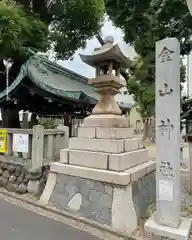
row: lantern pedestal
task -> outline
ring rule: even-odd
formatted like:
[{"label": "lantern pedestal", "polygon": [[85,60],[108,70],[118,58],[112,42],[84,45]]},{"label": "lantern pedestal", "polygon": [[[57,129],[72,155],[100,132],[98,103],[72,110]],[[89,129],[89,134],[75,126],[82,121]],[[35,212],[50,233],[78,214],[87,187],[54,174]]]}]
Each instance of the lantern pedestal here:
[{"label": "lantern pedestal", "polygon": [[90,127],[100,127],[117,128],[127,128],[128,126],[128,119],[123,116],[110,114],[101,114],[95,115],[97,114],[93,115],[92,115],[84,119],[84,123],[83,126]]},{"label": "lantern pedestal", "polygon": [[148,150],[144,148],[141,136],[134,135],[133,129],[128,128],[128,119],[121,115],[121,111],[114,97],[126,83],[120,76],[120,67],[128,68],[131,64],[129,58],[124,55],[118,45],[114,46],[112,42],[108,40],[103,47],[92,55],[88,56],[81,56],[84,62],[96,68],[96,77],[89,81],[100,95],[100,99],[93,110],[92,115],[84,119],[83,125],[78,128],[78,137],[69,139],[69,149],[62,149],[60,153],[60,162],[51,163],[49,177],[44,191],[39,202],[43,204],[51,203],[55,207],[69,212],[88,222],[93,221],[95,225],[100,226],[104,239],[111,239],[110,235],[106,235],[107,229],[111,228],[123,235],[131,234],[138,226],[138,220],[155,199],[155,161],[148,159]]}]

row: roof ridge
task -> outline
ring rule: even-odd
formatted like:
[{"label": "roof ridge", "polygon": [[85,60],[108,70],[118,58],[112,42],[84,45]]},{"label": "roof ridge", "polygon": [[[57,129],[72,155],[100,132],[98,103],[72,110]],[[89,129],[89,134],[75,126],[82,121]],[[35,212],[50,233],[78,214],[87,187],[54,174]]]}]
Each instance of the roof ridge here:
[{"label": "roof ridge", "polygon": [[34,57],[43,61],[43,65],[44,64],[50,68],[55,69],[55,71],[57,71],[63,74],[64,75],[70,76],[71,79],[74,79],[81,82],[85,84],[88,84],[88,78],[86,78],[86,77],[79,74],[73,71],[68,69],[68,68],[62,66],[57,63],[52,62],[51,60],[47,59],[44,57],[37,54],[35,55],[34,56]]}]

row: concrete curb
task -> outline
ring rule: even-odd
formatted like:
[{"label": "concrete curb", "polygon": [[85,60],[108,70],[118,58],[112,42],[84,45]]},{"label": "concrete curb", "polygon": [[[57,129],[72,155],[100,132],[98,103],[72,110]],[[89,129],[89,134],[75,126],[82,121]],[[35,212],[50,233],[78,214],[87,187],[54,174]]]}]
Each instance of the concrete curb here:
[{"label": "concrete curb", "polygon": [[[38,199],[36,203],[35,200],[29,199],[29,196],[21,195],[17,195],[16,193],[8,192],[7,190],[0,188],[0,193],[13,199],[15,199],[42,209],[42,210],[46,210],[48,212],[56,214],[61,216],[70,220],[76,221],[80,223],[85,224],[85,229],[81,228],[83,231],[91,233],[90,231],[87,231],[87,227],[89,227],[98,231],[102,232],[102,233],[98,235],[103,235],[102,239],[109,239],[108,237],[106,238],[106,235],[111,235],[110,239],[129,240],[132,240],[136,238],[134,238],[126,235],[126,234],[116,231],[112,228],[106,225],[103,225],[96,222],[95,221],[86,219],[82,217],[80,217],[74,214],[70,214],[70,213],[63,210],[60,210],[54,207],[50,206],[45,206],[38,203]],[[100,237],[102,236],[97,236]]]}]

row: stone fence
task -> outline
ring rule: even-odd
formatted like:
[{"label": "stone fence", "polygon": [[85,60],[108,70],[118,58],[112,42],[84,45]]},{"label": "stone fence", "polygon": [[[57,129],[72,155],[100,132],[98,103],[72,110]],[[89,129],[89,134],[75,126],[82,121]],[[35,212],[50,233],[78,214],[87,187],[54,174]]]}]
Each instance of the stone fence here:
[{"label": "stone fence", "polygon": [[[36,125],[31,129],[5,129],[7,134],[6,141],[6,152],[0,155],[0,162],[6,162],[18,164],[24,166],[32,171],[34,171],[41,168],[42,166],[49,165],[49,163],[55,161],[59,161],[60,150],[68,147],[68,127],[60,125],[57,129],[44,129],[44,127],[40,125]],[[13,147],[14,135],[26,136],[27,134],[27,138],[26,145],[27,151],[21,152],[17,152]]]}]

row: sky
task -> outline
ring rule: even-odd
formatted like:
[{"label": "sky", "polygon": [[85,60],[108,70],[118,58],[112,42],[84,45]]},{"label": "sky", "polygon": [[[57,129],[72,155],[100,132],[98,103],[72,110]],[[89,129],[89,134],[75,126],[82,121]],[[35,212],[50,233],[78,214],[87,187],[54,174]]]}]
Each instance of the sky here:
[{"label": "sky", "polygon": [[[63,61],[58,61],[57,63],[75,72],[88,78],[90,78],[94,77],[95,73],[95,72],[94,68],[93,68],[82,62],[82,61],[79,56],[79,53],[84,54],[92,54],[93,50],[96,48],[101,46],[96,37],[92,39],[87,41],[86,48],[84,49],[78,49],[75,54],[73,60]],[[108,36],[112,36],[114,39],[114,43],[118,43],[120,48],[126,55],[132,59],[137,56],[134,50],[134,49],[123,41],[123,37],[124,35],[121,29],[117,28],[113,25],[111,21],[110,21],[106,18],[104,25],[101,30],[101,35],[103,39]],[[115,98],[117,102],[131,103],[132,105],[134,102],[132,96],[128,95],[125,95],[121,93],[117,94]],[[122,87],[122,92],[124,92],[124,90]]]},{"label": "sky", "polygon": [[[85,49],[78,49],[74,56],[74,60],[62,61],[58,61],[58,65],[59,64],[69,69],[89,78],[94,76],[94,68],[90,67],[82,62],[79,56],[79,53],[84,54],[90,54],[93,52],[94,48],[99,47],[101,46],[97,39],[93,37],[93,39],[87,41],[87,44]],[[107,19],[106,18],[104,25],[101,30],[101,34],[104,39],[107,36],[113,36],[115,44],[116,43],[118,43],[122,51],[123,51],[131,58],[132,58],[136,56],[136,54],[132,47],[128,47],[128,46],[123,40],[123,33],[120,28],[115,28],[112,23],[112,22]]]},{"label": "sky", "polygon": [[[79,56],[79,53],[84,54],[91,54],[96,47],[100,47],[100,44],[96,38],[87,41],[86,48],[84,49],[78,49],[74,55],[72,60],[63,61],[59,60],[57,63],[75,72],[88,78],[90,78],[94,76],[95,72],[93,68],[82,62]],[[109,21],[106,17],[104,24],[104,25],[101,30],[101,35],[104,39],[107,36],[113,36],[115,44],[116,43],[118,43],[121,49],[126,55],[132,59],[136,56],[136,54],[133,47],[130,46],[123,41],[123,37],[124,35],[121,29],[115,27],[111,21]],[[183,94],[187,95],[187,83],[184,84]],[[192,95],[192,76],[190,80],[189,79],[190,85],[190,95]],[[187,60],[185,57],[184,62],[184,64],[187,65]],[[192,55],[191,57],[191,62],[192,60]],[[192,72],[192,67],[191,70]]]}]

